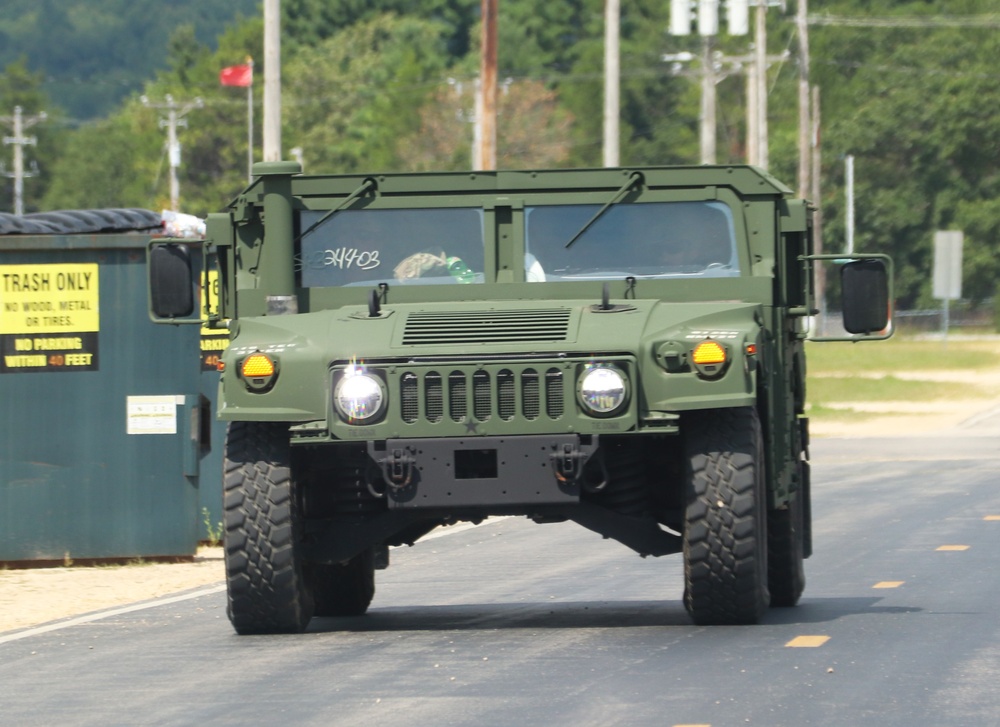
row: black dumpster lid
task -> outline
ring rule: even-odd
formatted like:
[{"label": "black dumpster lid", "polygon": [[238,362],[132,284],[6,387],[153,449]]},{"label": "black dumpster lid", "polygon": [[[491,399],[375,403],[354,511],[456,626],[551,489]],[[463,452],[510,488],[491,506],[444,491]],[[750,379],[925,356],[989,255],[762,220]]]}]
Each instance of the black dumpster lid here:
[{"label": "black dumpster lid", "polygon": [[156,232],[162,230],[162,218],[159,213],[139,208],[112,208],[93,210],[66,210],[32,213],[21,216],[0,212],[0,235],[29,235],[107,233],[130,232]]}]

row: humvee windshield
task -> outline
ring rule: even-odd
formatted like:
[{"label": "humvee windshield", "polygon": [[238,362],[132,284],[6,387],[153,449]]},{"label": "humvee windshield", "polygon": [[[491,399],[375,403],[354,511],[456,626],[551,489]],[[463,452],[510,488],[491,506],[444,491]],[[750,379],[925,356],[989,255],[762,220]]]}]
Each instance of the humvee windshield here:
[{"label": "humvee windshield", "polygon": [[719,202],[665,202],[638,204],[620,204],[609,208],[568,248],[567,243],[600,209],[599,205],[565,205],[526,207],[526,250],[544,272],[545,281],[614,278],[628,276],[645,277],[738,276],[740,272],[731,212],[728,206]]},{"label": "humvee windshield", "polygon": [[[732,214],[727,205],[715,201],[618,204],[609,208],[568,248],[573,237],[601,209],[598,204],[526,206],[525,211],[525,273],[527,282],[545,282],[619,278],[627,276],[660,278],[738,276],[740,272]],[[475,208],[420,208],[416,209],[345,210],[337,213],[302,237],[299,264],[300,283],[304,287],[330,287],[368,285],[382,281],[400,284],[484,283],[485,238],[483,209]],[[326,213],[312,210],[300,212],[299,228],[308,230]]]},{"label": "humvee windshield", "polygon": [[[417,209],[344,210],[336,213],[301,239],[301,287],[332,287],[370,284],[385,281],[407,284],[438,284],[460,282],[484,282],[484,212],[477,208],[423,208]],[[299,223],[302,229],[309,230],[326,212],[301,211]]]}]

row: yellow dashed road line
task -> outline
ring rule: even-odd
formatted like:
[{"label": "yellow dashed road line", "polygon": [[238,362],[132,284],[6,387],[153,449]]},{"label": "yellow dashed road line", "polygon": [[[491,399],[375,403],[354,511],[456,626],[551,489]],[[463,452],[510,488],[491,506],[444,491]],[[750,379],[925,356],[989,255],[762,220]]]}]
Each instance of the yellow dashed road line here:
[{"label": "yellow dashed road line", "polygon": [[967,545],[943,545],[935,549],[938,551],[963,551],[967,550],[971,547]]},{"label": "yellow dashed road line", "polygon": [[795,638],[785,644],[786,647],[797,648],[813,648],[821,646],[832,638],[824,635],[803,635]]},{"label": "yellow dashed road line", "polygon": [[904,584],[904,581],[882,581],[872,586],[873,588],[878,589],[886,589],[897,588]]}]

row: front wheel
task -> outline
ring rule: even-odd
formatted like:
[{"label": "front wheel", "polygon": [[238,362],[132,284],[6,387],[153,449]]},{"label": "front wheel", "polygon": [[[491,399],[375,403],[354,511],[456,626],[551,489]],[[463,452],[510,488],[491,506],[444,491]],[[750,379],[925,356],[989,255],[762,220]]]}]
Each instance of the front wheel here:
[{"label": "front wheel", "polygon": [[313,602],[304,580],[299,538],[300,523],[294,481],[290,465],[290,450],[287,425],[255,422],[231,422],[227,432],[224,459],[224,544],[228,599],[227,612],[236,631],[241,634],[302,632],[313,615]]},{"label": "front wheel", "polygon": [[684,538],[685,607],[696,624],[750,624],[758,622],[769,605],[766,525],[767,519],[762,430],[756,410],[752,408],[734,408],[687,414],[681,419],[688,464]]}]

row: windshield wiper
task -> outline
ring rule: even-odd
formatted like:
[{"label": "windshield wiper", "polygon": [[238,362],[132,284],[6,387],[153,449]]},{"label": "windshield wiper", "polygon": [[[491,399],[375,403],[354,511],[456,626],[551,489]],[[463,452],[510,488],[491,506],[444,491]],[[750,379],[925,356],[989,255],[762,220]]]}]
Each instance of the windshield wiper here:
[{"label": "windshield wiper", "polygon": [[377,190],[378,186],[377,181],[371,177],[367,177],[359,187],[352,192],[338,205],[329,211],[307,229],[295,238],[293,243],[296,243],[306,236],[331,217],[348,206],[356,199],[370,189]]},{"label": "windshield wiper", "polygon": [[613,197],[601,207],[589,221],[585,223],[581,229],[566,243],[564,247],[568,248],[573,244],[603,215],[605,211],[618,202],[637,184],[641,184],[644,180],[644,176],[641,172],[635,171],[630,176],[628,181],[620,189],[616,191]]}]

